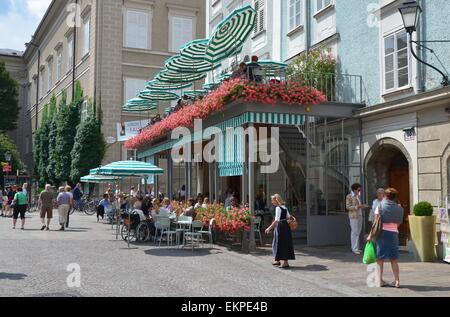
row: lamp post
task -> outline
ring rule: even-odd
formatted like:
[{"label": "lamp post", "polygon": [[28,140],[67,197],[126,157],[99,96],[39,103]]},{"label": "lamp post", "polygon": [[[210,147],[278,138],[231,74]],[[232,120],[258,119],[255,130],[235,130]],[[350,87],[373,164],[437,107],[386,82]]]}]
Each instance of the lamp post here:
[{"label": "lamp post", "polygon": [[[12,153],[10,151],[6,151],[4,154],[5,160],[9,163],[11,167],[11,172],[12,170],[12,162],[11,164],[12,157]],[[7,176],[9,176],[9,172],[7,172]]]},{"label": "lamp post", "polygon": [[406,31],[409,35],[409,40],[412,54],[416,60],[425,65],[435,70],[441,74],[443,78],[441,83],[444,87],[449,85],[449,80],[448,75],[445,74],[440,70],[436,67],[420,59],[416,54],[413,48],[412,43],[419,43],[419,41],[412,41],[412,34],[417,31],[417,26],[420,15],[423,11],[417,1],[408,1],[403,3],[403,4],[399,9],[403,22]]}]

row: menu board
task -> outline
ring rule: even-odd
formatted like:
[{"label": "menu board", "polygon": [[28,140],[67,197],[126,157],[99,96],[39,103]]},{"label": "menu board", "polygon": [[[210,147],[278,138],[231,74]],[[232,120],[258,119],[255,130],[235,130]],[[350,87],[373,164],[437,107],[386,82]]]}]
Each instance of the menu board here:
[{"label": "menu board", "polygon": [[441,233],[441,241],[443,244],[444,251],[443,254],[443,260],[448,263],[450,263],[450,244],[449,235],[450,231],[449,224],[449,218],[448,209],[446,208],[439,208],[440,231]]}]

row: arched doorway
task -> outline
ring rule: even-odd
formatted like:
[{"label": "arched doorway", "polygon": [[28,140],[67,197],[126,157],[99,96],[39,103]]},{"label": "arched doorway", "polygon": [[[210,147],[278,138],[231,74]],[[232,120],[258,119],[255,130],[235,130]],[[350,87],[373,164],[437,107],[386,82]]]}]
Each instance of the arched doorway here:
[{"label": "arched doorway", "polygon": [[366,185],[368,202],[369,200],[370,204],[375,197],[376,189],[382,187],[382,188],[393,187],[399,191],[399,200],[404,209],[404,221],[399,230],[400,245],[406,246],[409,236],[409,229],[408,216],[410,213],[411,189],[411,173],[410,164],[411,160],[408,153],[401,143],[393,139],[384,139],[377,142],[371,149],[366,158]]}]

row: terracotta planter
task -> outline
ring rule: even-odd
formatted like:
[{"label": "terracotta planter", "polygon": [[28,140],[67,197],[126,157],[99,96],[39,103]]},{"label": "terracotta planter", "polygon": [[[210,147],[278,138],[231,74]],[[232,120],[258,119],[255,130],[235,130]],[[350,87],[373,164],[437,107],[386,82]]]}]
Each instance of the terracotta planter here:
[{"label": "terracotta planter", "polygon": [[412,240],[414,244],[414,248],[419,261],[424,262],[432,262],[436,260],[435,242],[436,236],[436,216],[416,216],[410,215],[409,218],[410,231]]}]

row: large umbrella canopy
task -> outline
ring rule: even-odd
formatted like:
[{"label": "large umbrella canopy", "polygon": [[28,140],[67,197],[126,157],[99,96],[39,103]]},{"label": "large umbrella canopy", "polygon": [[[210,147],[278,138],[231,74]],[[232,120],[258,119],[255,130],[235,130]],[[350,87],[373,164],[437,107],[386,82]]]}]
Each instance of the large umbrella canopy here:
[{"label": "large umbrella canopy", "polygon": [[194,97],[203,96],[209,93],[208,92],[207,90],[189,90],[184,92],[183,91],[183,96]]},{"label": "large umbrella canopy", "polygon": [[192,83],[191,82],[181,83],[173,83],[163,82],[156,80],[152,80],[147,83],[146,88],[150,90],[161,90],[165,91],[176,90],[191,87]]},{"label": "large umbrella canopy", "polygon": [[154,110],[158,109],[157,108],[157,106],[123,106],[122,109],[123,112],[128,112],[132,113],[139,112],[146,112]]},{"label": "large umbrella canopy", "polygon": [[150,163],[139,161],[121,161],[112,163],[98,168],[90,171],[90,174],[112,176],[117,176],[128,177],[133,176],[140,177],[152,175],[162,175],[164,172],[164,170]]},{"label": "large umbrella canopy", "polygon": [[139,95],[140,98],[155,101],[169,101],[179,99],[179,97],[176,93],[168,91],[154,90],[150,90],[146,89],[148,90],[141,91]]},{"label": "large umbrella canopy", "polygon": [[205,60],[211,63],[216,63],[232,55],[237,53],[249,36],[254,28],[257,12],[249,5],[242,8],[234,10],[227,18],[220,23],[215,28],[209,41],[205,53]]},{"label": "large umbrella canopy", "polygon": [[157,74],[156,79],[162,82],[175,83],[181,83],[192,82],[203,79],[206,77],[206,73],[199,73],[195,74],[189,73],[185,73],[177,72],[169,70],[163,70]]},{"label": "large umbrella canopy", "polygon": [[208,45],[209,39],[202,39],[198,40],[194,40],[185,44],[185,45],[180,48],[180,56],[190,59],[199,60],[203,61],[205,57],[205,55],[206,49]]},{"label": "large umbrella canopy", "polygon": [[99,183],[105,183],[114,182],[120,180],[121,178],[116,176],[112,176],[94,175],[86,175],[88,176],[81,177],[80,181],[86,183],[94,183],[92,184]]},{"label": "large umbrella canopy", "polygon": [[228,73],[224,73],[219,76],[218,80],[219,82],[223,82],[223,81],[232,77],[232,72],[226,72]]},{"label": "large umbrella canopy", "polygon": [[156,107],[158,105],[156,101],[152,101],[147,99],[143,99],[138,97],[128,100],[127,103],[123,106],[126,107],[142,106],[149,107],[154,106]]},{"label": "large umbrella canopy", "polygon": [[219,63],[214,64],[203,61],[184,57],[179,55],[175,55],[166,61],[165,65],[168,70],[183,73],[202,73],[206,72],[211,71],[221,66],[221,64]]},{"label": "large umbrella canopy", "polygon": [[[276,73],[277,72],[285,72],[288,66],[287,64],[271,60],[261,60],[257,62],[266,72],[267,75],[272,75]],[[249,62],[246,64],[250,64],[252,62]]]},{"label": "large umbrella canopy", "polygon": [[203,89],[207,90],[211,90],[215,88],[221,84],[218,82],[209,82],[211,83],[207,83],[203,84]]}]

